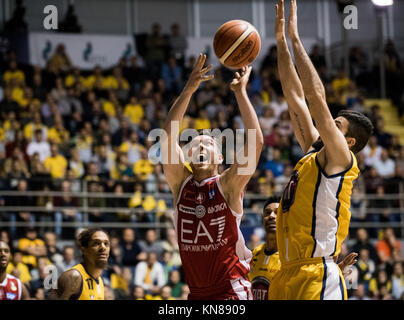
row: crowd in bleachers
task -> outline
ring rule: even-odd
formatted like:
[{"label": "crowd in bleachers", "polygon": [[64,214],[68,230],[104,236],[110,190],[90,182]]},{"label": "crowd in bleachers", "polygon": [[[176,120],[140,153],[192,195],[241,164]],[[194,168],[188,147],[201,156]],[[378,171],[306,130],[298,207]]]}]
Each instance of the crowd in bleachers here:
[{"label": "crowd in bleachers", "polygon": [[[171,104],[184,85],[195,61],[194,57],[185,57],[186,38],[181,35],[178,25],[173,25],[170,36],[162,36],[159,24],[155,24],[144,42],[143,55],[120,59],[115,67],[107,70],[97,66],[92,70],[80,70],[74,66],[64,45],[60,44],[44,68],[17,63],[16,52],[10,49],[0,60],[0,191],[16,190],[18,194],[0,196],[0,222],[25,222],[34,227],[34,221],[57,222],[56,227],[39,229],[12,227],[5,227],[1,237],[13,239],[16,245],[10,272],[17,274],[29,285],[32,296],[41,299],[45,296],[40,280],[45,276],[44,267],[49,263],[55,264],[61,273],[80,259],[76,247],[67,246],[62,250],[55,245],[60,240],[74,240],[76,228],[63,228],[61,222],[83,222],[84,212],[78,210],[85,200],[89,208],[109,208],[112,212],[89,211],[89,222],[171,222],[171,202],[157,194],[170,194],[160,165],[153,165],[147,154],[153,142],[146,139],[153,128],[161,128]],[[404,179],[404,149],[398,137],[385,131],[379,106],[365,107],[364,103],[373,88],[368,82],[372,70],[367,70],[363,54],[358,47],[351,50],[351,70],[348,76],[340,69],[335,75],[328,69],[318,46],[314,46],[310,56],[324,82],[331,113],[335,116],[339,110],[348,108],[367,113],[375,126],[375,131],[366,148],[357,156],[362,173],[354,188],[352,202],[352,222],[404,222],[399,212],[400,200],[386,200],[385,194],[399,194]],[[156,230],[110,230],[111,250],[110,267],[105,273],[108,295],[120,298],[168,297],[179,298],[187,293],[172,229],[163,230],[156,239]],[[302,152],[295,138],[277,72],[276,49],[274,45],[265,55],[261,65],[255,67],[248,86],[248,93],[259,118],[265,140],[265,145],[256,171],[246,189],[246,194],[258,194],[264,198],[281,192]],[[214,69],[215,79],[204,83],[192,99],[181,127],[198,129],[215,128],[243,129],[241,117],[229,86],[234,73],[223,67]],[[390,237],[402,237],[399,229],[388,231],[376,228],[366,230],[372,239],[383,241],[376,256],[361,250],[357,270],[364,294],[374,298],[403,297],[394,290],[398,281],[403,288],[402,259],[392,254]],[[386,47],[386,64],[396,70],[388,69],[397,77],[403,74],[400,59],[388,43]],[[115,198],[101,197],[81,198],[68,194],[85,190],[92,192],[114,193]],[[245,200],[245,208],[259,214],[264,200]],[[27,206],[44,208],[40,211],[5,208],[11,206]],[[259,220],[247,215],[242,223],[254,226]],[[391,94],[399,108],[401,103],[397,87]],[[372,194],[376,198],[367,202],[361,198],[361,194]],[[33,196],[25,191],[44,191],[41,196]],[[113,209],[128,208],[140,209],[134,213]],[[65,195],[51,196],[48,191],[63,191]],[[391,251],[387,261],[382,254],[383,250]],[[350,293],[359,299],[361,288]],[[120,197],[123,193],[133,194],[131,198]],[[356,229],[352,229],[351,238],[355,237]]]}]

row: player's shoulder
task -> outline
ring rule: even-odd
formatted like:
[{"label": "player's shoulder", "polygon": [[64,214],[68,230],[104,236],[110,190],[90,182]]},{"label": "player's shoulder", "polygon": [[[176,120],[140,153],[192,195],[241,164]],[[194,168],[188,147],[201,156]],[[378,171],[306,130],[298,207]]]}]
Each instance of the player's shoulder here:
[{"label": "player's shoulder", "polygon": [[12,280],[19,282],[21,282],[20,279],[15,276],[14,276],[10,274],[6,274],[6,279],[7,281]]},{"label": "player's shoulder", "polygon": [[81,281],[82,279],[81,264],[78,264],[63,272],[61,276],[62,280],[64,279],[75,282],[80,280]]},{"label": "player's shoulder", "polygon": [[264,253],[265,247],[265,243],[263,243],[254,248],[252,252],[254,256],[256,256],[262,253],[263,251]]}]

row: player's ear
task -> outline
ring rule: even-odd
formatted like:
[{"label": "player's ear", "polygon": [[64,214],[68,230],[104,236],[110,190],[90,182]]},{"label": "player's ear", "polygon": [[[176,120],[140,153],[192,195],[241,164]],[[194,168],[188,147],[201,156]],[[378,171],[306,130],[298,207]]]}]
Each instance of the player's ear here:
[{"label": "player's ear", "polygon": [[346,139],[349,149],[351,150],[356,143],[356,139],[352,137],[346,137]]}]

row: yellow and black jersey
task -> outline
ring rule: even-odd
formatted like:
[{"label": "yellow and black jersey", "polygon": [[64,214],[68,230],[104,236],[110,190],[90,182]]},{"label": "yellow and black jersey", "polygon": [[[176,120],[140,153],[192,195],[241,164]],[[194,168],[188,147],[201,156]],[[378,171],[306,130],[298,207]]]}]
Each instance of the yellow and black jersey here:
[{"label": "yellow and black jersey", "polygon": [[71,300],[104,300],[104,287],[102,278],[100,277],[96,279],[89,275],[82,264],[78,264],[70,268],[79,271],[82,277],[81,289],[79,294],[71,298]]},{"label": "yellow and black jersey", "polygon": [[310,258],[338,256],[341,245],[348,233],[350,218],[350,198],[353,186],[353,181],[359,176],[359,171],[356,158],[351,151],[352,160],[350,167],[339,174],[329,175],[321,168],[317,158],[318,152],[310,152],[298,162],[292,175],[291,179],[284,192],[277,213],[277,241],[280,258],[282,265],[289,262]]},{"label": "yellow and black jersey", "polygon": [[253,250],[253,254],[251,266],[248,276],[252,284],[252,288],[254,300],[267,300],[268,296],[268,290],[272,280],[277,272],[279,271],[281,266],[278,252],[268,252],[265,248],[265,244],[262,244]]}]

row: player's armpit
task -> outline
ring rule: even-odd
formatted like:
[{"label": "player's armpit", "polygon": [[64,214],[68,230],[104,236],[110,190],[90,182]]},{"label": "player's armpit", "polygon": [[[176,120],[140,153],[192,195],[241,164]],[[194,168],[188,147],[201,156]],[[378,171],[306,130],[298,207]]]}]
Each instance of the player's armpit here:
[{"label": "player's armpit", "polygon": [[82,283],[82,277],[77,270],[72,269],[67,271],[62,274],[58,280],[58,288],[50,291],[49,295],[49,299],[54,300],[69,300],[72,296],[79,295]]},{"label": "player's armpit", "polygon": [[28,300],[30,299],[30,295],[28,290],[25,284],[23,282],[22,284],[22,289],[21,296],[21,300]]}]

